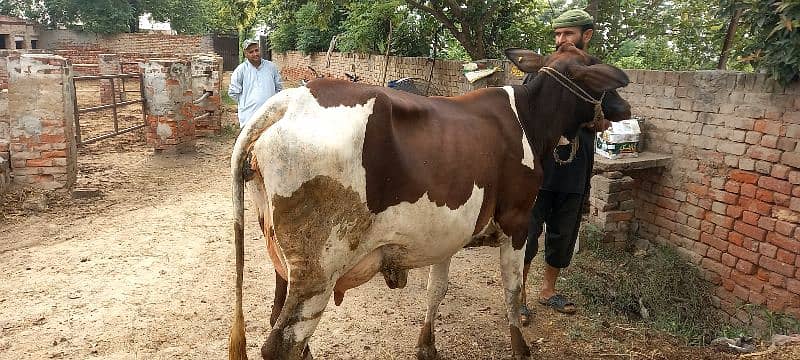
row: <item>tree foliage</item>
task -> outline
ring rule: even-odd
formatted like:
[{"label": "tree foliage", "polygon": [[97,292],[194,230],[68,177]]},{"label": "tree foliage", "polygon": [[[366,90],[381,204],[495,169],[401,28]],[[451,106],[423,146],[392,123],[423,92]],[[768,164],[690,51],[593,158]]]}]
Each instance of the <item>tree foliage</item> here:
[{"label": "tree foliage", "polygon": [[62,26],[102,34],[109,34],[138,31],[139,16],[151,12],[153,20],[169,22],[173,30],[181,34],[201,34],[213,29],[214,19],[221,16],[222,2],[227,0],[42,0],[38,1],[22,0],[3,0],[0,4],[0,13],[32,20],[50,28]]},{"label": "tree foliage", "polygon": [[731,52],[738,57],[738,61],[751,64],[756,68],[766,71],[774,79],[785,85],[800,78],[800,22],[800,0],[721,0],[720,15],[730,17],[736,10],[741,10],[740,37],[734,42],[743,45]]},{"label": "tree foliage", "polygon": [[431,16],[439,22],[458,42],[472,59],[483,59],[489,56],[499,56],[499,49],[492,43],[499,38],[500,33],[510,25],[509,20],[513,15],[520,1],[511,0],[403,0],[411,7]]}]

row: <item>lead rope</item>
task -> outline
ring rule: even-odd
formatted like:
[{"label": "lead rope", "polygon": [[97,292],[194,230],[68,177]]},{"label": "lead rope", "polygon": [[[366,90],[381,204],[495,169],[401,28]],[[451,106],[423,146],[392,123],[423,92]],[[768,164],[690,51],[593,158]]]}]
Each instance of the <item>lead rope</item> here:
[{"label": "lead rope", "polygon": [[[545,67],[540,68],[538,72],[542,72],[550,76],[581,99],[589,103],[594,105],[594,113],[593,122],[596,126],[603,120],[604,116],[602,109],[602,102],[606,93],[604,91],[599,100],[594,99],[591,95],[566,76],[554,68],[545,66]],[[576,155],[579,146],[578,141],[578,132],[572,140],[572,144],[569,157],[565,160],[561,159],[557,151],[557,147],[553,149],[553,157],[556,163],[560,165],[564,165],[572,162]]]}]

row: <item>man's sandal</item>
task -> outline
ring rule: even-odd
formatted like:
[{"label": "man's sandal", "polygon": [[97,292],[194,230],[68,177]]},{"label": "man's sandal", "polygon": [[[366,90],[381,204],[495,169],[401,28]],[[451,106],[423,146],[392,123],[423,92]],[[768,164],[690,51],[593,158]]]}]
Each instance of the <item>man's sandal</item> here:
[{"label": "man's sandal", "polygon": [[530,322],[531,315],[532,315],[530,310],[529,309],[526,304],[522,304],[520,310],[520,322],[522,326],[528,326]]},{"label": "man's sandal", "polygon": [[556,294],[547,299],[539,299],[540,304],[554,308],[556,311],[567,314],[572,314],[576,312],[576,308],[575,304],[568,300],[567,298],[560,294]]}]

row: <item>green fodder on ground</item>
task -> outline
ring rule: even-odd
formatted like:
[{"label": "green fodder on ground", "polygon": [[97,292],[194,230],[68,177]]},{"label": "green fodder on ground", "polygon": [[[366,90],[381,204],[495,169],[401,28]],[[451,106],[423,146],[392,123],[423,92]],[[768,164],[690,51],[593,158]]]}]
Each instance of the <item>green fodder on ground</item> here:
[{"label": "green fodder on ground", "polygon": [[712,302],[712,285],[701,278],[697,270],[670,247],[659,246],[647,251],[640,251],[635,254],[601,245],[598,231],[590,227],[585,235],[587,250],[575,256],[569,271],[564,274],[568,291],[581,296],[587,313],[602,313],[623,316],[630,321],[642,321],[656,328],[681,337],[689,344],[706,344],[728,327],[723,322],[723,317]]}]

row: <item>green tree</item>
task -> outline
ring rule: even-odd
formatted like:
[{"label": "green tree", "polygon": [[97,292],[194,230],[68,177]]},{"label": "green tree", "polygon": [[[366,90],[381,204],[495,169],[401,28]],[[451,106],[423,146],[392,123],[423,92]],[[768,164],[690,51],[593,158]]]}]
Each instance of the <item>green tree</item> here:
[{"label": "green tree", "polygon": [[498,49],[492,46],[494,38],[508,25],[505,21],[519,2],[514,0],[403,0],[410,6],[433,17],[457,40],[471,58],[475,60],[487,58],[488,55],[499,55]]},{"label": "green tree", "polygon": [[342,30],[337,39],[337,48],[342,51],[385,54],[390,26],[392,31],[391,53],[403,56],[431,56],[431,45],[437,29],[438,25],[430,16],[422,16],[408,7],[403,0],[392,0],[384,2],[377,2],[366,0],[350,1],[346,7],[347,15],[341,26]]},{"label": "green tree", "polygon": [[[307,53],[325,51],[328,49],[332,38],[338,31],[342,16],[340,9],[336,9],[333,11],[328,11],[314,2],[309,2],[300,7],[296,14],[296,24],[297,38],[296,43],[297,49]],[[321,20],[328,25],[323,27],[318,24]]]},{"label": "green tree", "polygon": [[0,5],[0,11],[4,14],[26,18],[40,23],[50,28],[61,26],[104,34],[138,31],[139,17],[145,13],[151,13],[154,20],[170,22],[172,29],[181,34],[191,34],[204,33],[211,28],[222,7],[222,0],[43,0],[37,1],[15,0],[4,0]]},{"label": "green tree", "polygon": [[218,1],[210,0],[147,0],[142,3],[142,9],[150,13],[154,20],[164,22],[169,22],[172,29],[180,34],[202,34],[209,31],[214,23],[213,18],[218,14],[222,7]]},{"label": "green tree", "polygon": [[797,80],[800,76],[800,16],[800,0],[721,0],[721,6],[720,15],[730,19],[735,12],[741,11],[740,26],[741,34],[736,35],[739,43],[743,37],[746,42],[740,49],[735,49],[731,52],[737,57],[739,62],[752,64],[756,68],[764,70],[774,79],[784,85]]},{"label": "green tree", "polygon": [[[241,47],[244,39],[248,38],[256,22],[256,16],[258,12],[260,4],[258,0],[223,0],[223,5],[220,10],[219,15],[220,17],[232,19],[238,34],[239,46]],[[240,51],[240,60],[242,60],[243,51]]]}]

